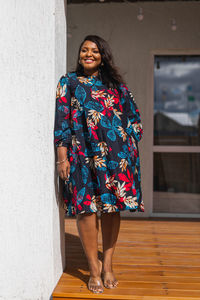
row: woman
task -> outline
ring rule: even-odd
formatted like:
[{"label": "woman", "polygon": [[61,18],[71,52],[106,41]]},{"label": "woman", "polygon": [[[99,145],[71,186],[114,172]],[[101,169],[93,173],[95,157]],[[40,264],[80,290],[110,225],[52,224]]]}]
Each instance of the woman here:
[{"label": "woman", "polygon": [[[58,158],[57,167],[59,175],[65,182],[63,196],[67,215],[77,215],[77,225],[80,237],[88,262],[90,273],[88,288],[95,293],[102,293],[104,288],[115,288],[118,283],[112,270],[112,259],[120,227],[120,210],[144,211],[140,182],[140,165],[138,145],[143,133],[140,115],[133,96],[124,83],[114,64],[110,49],[106,41],[95,35],[86,36],[79,49],[76,71],[68,73],[60,78],[57,88],[55,124],[55,144]],[[97,257],[98,249],[98,223],[97,212],[101,212],[101,222],[103,246],[103,264]],[[69,186],[70,196],[67,192]]]}]

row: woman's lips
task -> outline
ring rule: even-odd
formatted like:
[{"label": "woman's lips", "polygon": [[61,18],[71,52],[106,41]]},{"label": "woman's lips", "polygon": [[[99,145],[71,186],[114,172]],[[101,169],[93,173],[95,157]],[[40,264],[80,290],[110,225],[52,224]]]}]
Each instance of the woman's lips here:
[{"label": "woman's lips", "polygon": [[94,61],[95,60],[88,59],[84,61],[86,62],[84,63],[93,63]]}]

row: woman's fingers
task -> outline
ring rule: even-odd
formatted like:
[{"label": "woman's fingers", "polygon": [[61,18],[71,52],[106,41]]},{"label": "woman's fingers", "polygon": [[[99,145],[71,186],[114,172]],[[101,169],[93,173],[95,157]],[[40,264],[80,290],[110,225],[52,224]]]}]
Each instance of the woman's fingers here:
[{"label": "woman's fingers", "polygon": [[67,175],[69,178],[70,174],[70,165],[68,165],[67,168]]},{"label": "woman's fingers", "polygon": [[58,171],[59,175],[60,176],[62,180],[67,180],[69,179],[70,171],[70,165],[67,161],[65,165],[64,163],[63,165],[58,167]]},{"label": "woman's fingers", "polygon": [[65,168],[63,171],[63,180],[69,179],[68,178],[67,170]]},{"label": "woman's fingers", "polygon": [[67,180],[69,178],[70,174],[70,164],[71,163],[67,162],[66,172],[67,176]]},{"label": "woman's fingers", "polygon": [[69,178],[70,173],[70,169],[68,166],[67,168],[62,170],[61,172],[61,176],[62,180],[68,180]]}]

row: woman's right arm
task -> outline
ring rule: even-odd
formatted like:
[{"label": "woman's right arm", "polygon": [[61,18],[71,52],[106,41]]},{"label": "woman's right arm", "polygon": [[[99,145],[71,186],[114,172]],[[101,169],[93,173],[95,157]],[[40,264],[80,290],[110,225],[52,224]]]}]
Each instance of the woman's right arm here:
[{"label": "woman's right arm", "polygon": [[69,146],[71,143],[71,139],[70,116],[70,110],[71,100],[70,85],[69,78],[67,75],[61,77],[58,83],[56,91],[56,106],[55,113],[54,136],[54,143],[57,149],[57,161],[62,162],[57,164],[57,170],[61,179],[66,180],[70,172],[70,164],[67,158],[68,157],[67,153]]}]

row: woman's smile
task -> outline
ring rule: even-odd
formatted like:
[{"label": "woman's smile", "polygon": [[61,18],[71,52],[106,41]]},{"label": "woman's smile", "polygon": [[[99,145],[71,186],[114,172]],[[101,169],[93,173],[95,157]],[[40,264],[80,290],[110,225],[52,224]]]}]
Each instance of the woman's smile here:
[{"label": "woman's smile", "polygon": [[95,61],[92,59],[85,59],[85,62],[88,63],[93,63]]}]

